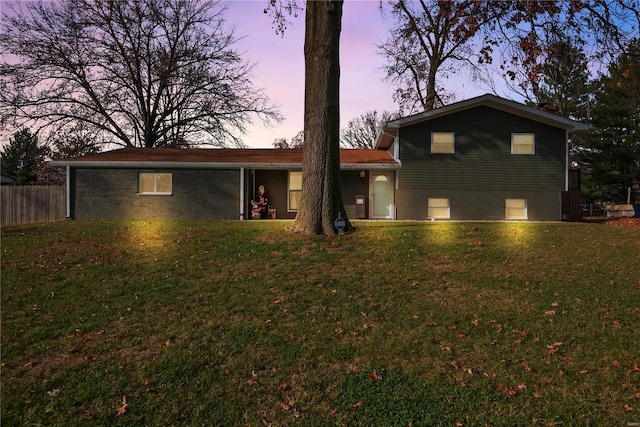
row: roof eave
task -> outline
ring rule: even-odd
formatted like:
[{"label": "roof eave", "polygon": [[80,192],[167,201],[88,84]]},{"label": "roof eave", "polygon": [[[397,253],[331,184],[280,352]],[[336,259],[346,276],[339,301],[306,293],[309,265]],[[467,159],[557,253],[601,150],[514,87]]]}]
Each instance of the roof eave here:
[{"label": "roof eave", "polygon": [[552,126],[564,129],[573,133],[588,132],[588,125],[558,115],[553,113],[540,110],[520,103],[489,94],[480,96],[432,110],[406,117],[387,123],[387,126],[391,128],[398,128],[433,119],[480,106],[486,106],[543,123]]},{"label": "roof eave", "polygon": [[[58,167],[89,168],[93,169],[98,168],[137,169],[238,169],[242,168],[251,169],[269,169],[273,170],[302,169],[302,163],[277,163],[225,162],[164,162],[142,161],[73,161],[57,160],[48,162],[50,166]],[[401,166],[397,163],[368,163],[342,163],[340,168],[344,170],[361,169],[397,169]]]}]

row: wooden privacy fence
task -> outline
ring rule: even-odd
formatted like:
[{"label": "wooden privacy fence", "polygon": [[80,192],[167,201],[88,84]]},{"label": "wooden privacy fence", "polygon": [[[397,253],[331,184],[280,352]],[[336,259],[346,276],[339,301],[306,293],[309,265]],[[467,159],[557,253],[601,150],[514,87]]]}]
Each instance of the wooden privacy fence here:
[{"label": "wooden privacy fence", "polygon": [[63,186],[5,186],[0,186],[0,198],[1,226],[41,222],[51,222],[65,219],[66,213],[66,188]]}]

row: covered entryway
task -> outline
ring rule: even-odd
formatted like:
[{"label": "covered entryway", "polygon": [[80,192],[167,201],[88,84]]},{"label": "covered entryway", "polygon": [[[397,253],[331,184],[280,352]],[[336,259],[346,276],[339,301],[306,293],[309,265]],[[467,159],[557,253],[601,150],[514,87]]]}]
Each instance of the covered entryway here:
[{"label": "covered entryway", "polygon": [[371,218],[376,219],[394,219],[395,213],[393,175],[393,171],[372,171],[370,174],[370,196]]}]

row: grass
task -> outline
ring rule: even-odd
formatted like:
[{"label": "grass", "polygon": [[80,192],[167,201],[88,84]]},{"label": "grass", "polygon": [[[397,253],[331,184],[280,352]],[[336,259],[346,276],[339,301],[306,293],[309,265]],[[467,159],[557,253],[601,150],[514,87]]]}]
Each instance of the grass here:
[{"label": "grass", "polygon": [[603,224],[535,223],[355,223],[359,230],[339,240],[288,234],[282,221],[230,222],[71,221],[2,228],[2,425],[299,425],[303,426],[536,425],[633,425],[640,421],[640,230]]}]

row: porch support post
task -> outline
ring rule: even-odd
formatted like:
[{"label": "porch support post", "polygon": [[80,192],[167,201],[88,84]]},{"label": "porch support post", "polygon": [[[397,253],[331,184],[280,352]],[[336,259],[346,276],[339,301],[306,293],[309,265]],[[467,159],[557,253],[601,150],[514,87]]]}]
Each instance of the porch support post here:
[{"label": "porch support post", "polygon": [[240,170],[240,220],[244,220],[244,171],[245,171],[244,167],[241,167]]}]

